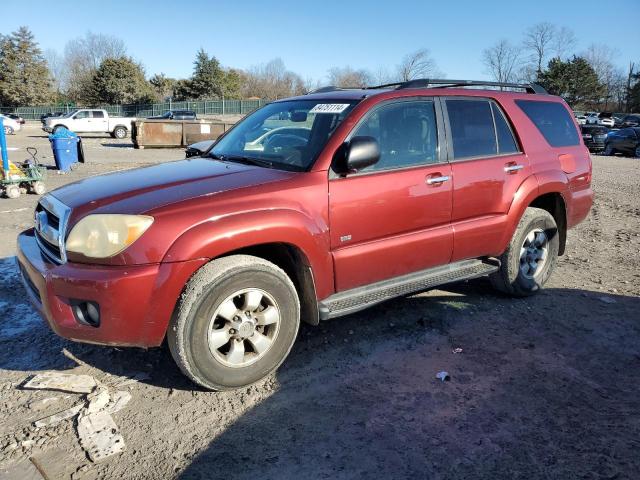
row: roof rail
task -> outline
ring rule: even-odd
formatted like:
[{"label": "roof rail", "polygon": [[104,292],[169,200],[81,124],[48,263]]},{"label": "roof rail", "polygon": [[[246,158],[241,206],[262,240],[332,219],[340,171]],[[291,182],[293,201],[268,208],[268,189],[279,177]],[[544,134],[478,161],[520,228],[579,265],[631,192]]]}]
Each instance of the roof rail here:
[{"label": "roof rail", "polygon": [[461,80],[445,79],[416,79],[403,82],[399,82],[369,87],[367,89],[374,89],[394,87],[397,89],[418,88],[447,88],[456,87],[479,86],[485,86],[505,88],[513,88],[524,89],[527,93],[538,94],[545,94],[549,93],[540,85],[535,83],[526,83],[522,84],[514,83],[487,81]]},{"label": "roof rail", "polygon": [[327,86],[316,89],[309,92],[307,93],[309,94],[322,93],[336,91],[341,90],[343,89],[335,86],[331,85]]}]

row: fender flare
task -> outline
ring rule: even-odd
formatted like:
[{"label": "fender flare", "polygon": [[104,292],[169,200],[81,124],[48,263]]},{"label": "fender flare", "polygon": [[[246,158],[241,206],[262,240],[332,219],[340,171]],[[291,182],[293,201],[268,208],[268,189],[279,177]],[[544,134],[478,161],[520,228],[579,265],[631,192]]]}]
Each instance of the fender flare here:
[{"label": "fender flare", "polygon": [[176,262],[200,258],[213,259],[241,249],[274,243],[289,245],[299,250],[306,258],[312,273],[318,298],[323,298],[333,293],[333,265],[328,242],[328,227],[314,222],[311,218],[296,210],[279,208],[258,210],[227,215],[215,216],[186,230],[174,241],[167,251],[162,262]]},{"label": "fender flare", "polygon": [[506,249],[513,236],[519,222],[525,211],[533,202],[537,198],[543,195],[551,193],[557,193],[562,197],[565,208],[565,216],[567,206],[565,193],[568,187],[568,180],[565,172],[553,171],[547,171],[543,172],[539,172],[527,178],[520,186],[514,195],[514,199],[507,215],[507,222],[505,227],[503,236],[500,243],[502,252]]}]

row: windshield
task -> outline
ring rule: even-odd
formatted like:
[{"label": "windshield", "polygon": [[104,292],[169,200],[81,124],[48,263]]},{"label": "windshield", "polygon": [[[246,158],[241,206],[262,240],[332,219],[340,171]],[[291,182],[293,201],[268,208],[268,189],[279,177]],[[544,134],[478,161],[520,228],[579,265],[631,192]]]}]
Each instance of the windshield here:
[{"label": "windshield", "polygon": [[274,103],[265,106],[247,117],[216,143],[213,149],[209,151],[209,156],[223,160],[247,162],[278,169],[304,171],[310,168],[334,131],[355,105],[356,101],[342,101],[294,100]]},{"label": "windshield", "polygon": [[68,118],[75,114],[79,110],[73,110],[63,115],[61,115],[61,118]]}]

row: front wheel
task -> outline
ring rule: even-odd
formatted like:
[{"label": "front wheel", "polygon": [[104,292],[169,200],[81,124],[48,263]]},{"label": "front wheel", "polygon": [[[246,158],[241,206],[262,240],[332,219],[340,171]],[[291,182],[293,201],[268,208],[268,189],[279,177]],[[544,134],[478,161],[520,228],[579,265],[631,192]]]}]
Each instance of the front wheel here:
[{"label": "front wheel", "polygon": [[547,211],[538,208],[528,207],[522,217],[507,249],[500,257],[501,265],[500,269],[490,276],[493,286],[504,293],[520,297],[532,295],[539,291],[549,278],[556,264],[559,250],[559,232],[553,216]]},{"label": "front wheel", "polygon": [[640,144],[636,147],[635,152],[635,157],[640,158]]},{"label": "front wheel", "polygon": [[200,269],[187,284],[171,323],[167,337],[172,356],[182,371],[196,383],[213,390],[228,390],[250,385],[260,380],[276,369],[286,358],[295,340],[299,326],[300,308],[297,292],[289,277],[277,266],[260,258],[246,255],[234,255],[212,261]]},{"label": "front wheel", "polygon": [[127,134],[127,130],[125,127],[119,126],[115,128],[113,132],[113,136],[118,139],[123,139],[125,138]]},{"label": "front wheel", "polygon": [[12,135],[14,132],[13,128],[10,126],[4,126],[4,131],[5,135]]}]

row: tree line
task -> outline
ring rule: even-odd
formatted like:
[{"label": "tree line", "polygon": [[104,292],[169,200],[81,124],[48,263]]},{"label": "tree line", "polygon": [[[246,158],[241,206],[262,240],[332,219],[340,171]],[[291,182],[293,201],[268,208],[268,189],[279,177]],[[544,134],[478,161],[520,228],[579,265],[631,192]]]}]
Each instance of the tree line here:
[{"label": "tree line", "polygon": [[604,44],[592,44],[585,50],[579,53],[575,51],[577,41],[575,35],[570,29],[547,22],[543,22],[532,26],[524,31],[520,43],[515,43],[503,38],[482,52],[482,60],[488,74],[495,80],[501,82],[536,82],[546,88],[549,93],[563,97],[571,107],[577,110],[587,110],[628,112],[640,110],[640,65],[633,61],[629,61],[628,68],[623,69],[616,65],[615,60],[619,55],[617,51]]},{"label": "tree line", "polygon": [[[52,50],[42,51],[28,27],[21,27],[7,36],[0,34],[0,106],[17,106],[71,103],[86,105],[148,103],[162,102],[170,98],[176,101],[185,100],[255,98],[274,99],[303,94],[321,86],[323,82],[303,77],[287,68],[280,58],[242,70],[221,65],[216,57],[201,49],[196,53],[191,76],[185,79],[177,79],[158,73],[148,77],[143,65],[130,56],[123,40],[109,35],[88,33],[67,43],[62,54]],[[636,63],[630,62],[628,70],[624,71],[615,65],[616,51],[604,45],[591,45],[585,52],[575,53],[576,38],[571,30],[548,23],[539,23],[524,31],[520,44],[502,40],[482,51],[482,60],[488,74],[498,82],[538,82],[551,93],[562,96],[575,109],[629,111],[640,111],[640,73]],[[331,68],[327,73],[328,84],[340,87],[361,87],[424,78],[444,77],[428,49],[422,48],[406,55],[393,67],[382,66],[375,70],[359,69],[348,66]]]}]

